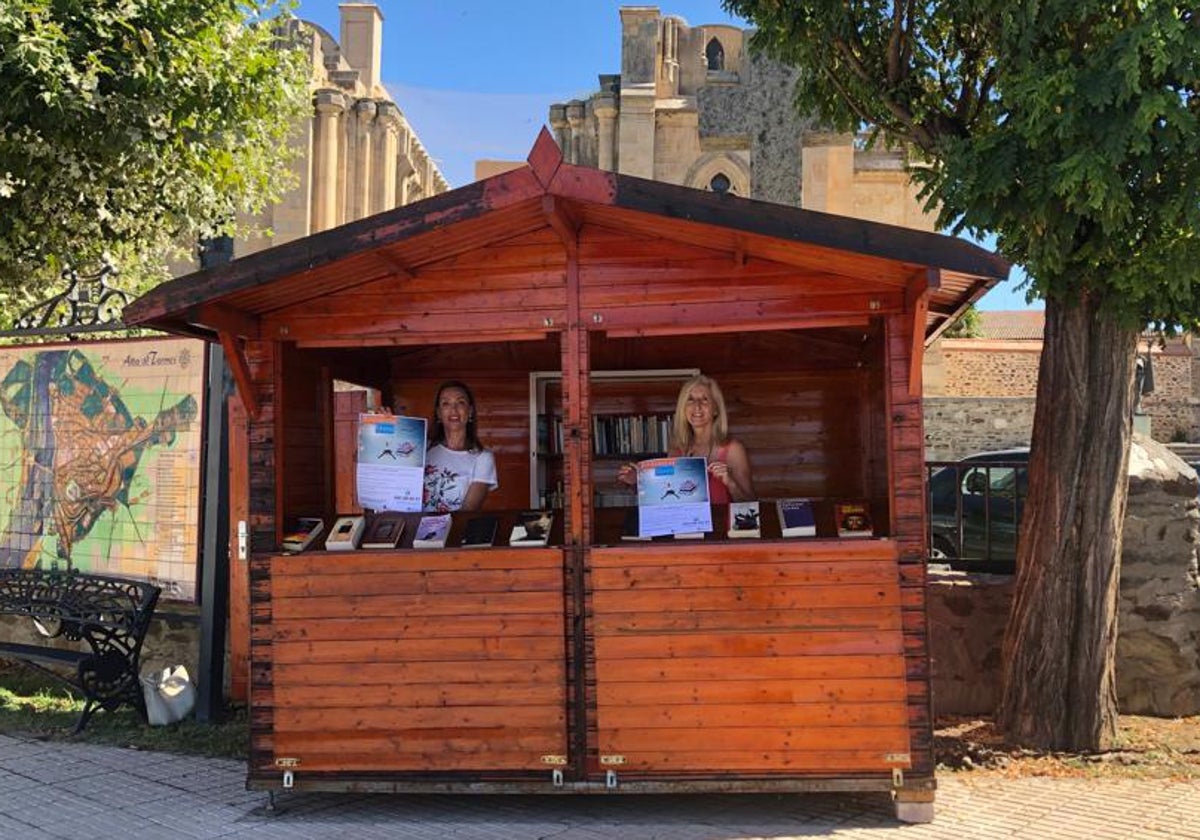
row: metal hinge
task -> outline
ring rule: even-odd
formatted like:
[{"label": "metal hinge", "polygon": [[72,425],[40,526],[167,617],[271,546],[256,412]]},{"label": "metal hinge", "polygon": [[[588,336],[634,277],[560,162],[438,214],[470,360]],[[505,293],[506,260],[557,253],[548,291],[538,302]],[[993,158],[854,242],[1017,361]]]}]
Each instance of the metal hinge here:
[{"label": "metal hinge", "polygon": [[892,783],[894,788],[902,788],[904,785],[904,778],[902,769],[898,768],[893,768],[892,773]]}]

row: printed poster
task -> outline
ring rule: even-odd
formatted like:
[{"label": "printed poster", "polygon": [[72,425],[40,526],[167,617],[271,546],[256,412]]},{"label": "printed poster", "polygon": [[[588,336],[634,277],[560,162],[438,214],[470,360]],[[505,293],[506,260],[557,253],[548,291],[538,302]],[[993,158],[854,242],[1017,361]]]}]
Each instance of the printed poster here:
[{"label": "printed poster", "polygon": [[356,485],[360,506],[373,511],[418,512],[422,509],[426,444],[426,419],[384,414],[361,414],[359,421]]},{"label": "printed poster", "polygon": [[638,463],[637,476],[639,519],[639,536],[646,537],[686,533],[704,533],[712,530],[711,508],[708,493],[707,468],[706,459],[701,457],[677,457],[646,460]]}]

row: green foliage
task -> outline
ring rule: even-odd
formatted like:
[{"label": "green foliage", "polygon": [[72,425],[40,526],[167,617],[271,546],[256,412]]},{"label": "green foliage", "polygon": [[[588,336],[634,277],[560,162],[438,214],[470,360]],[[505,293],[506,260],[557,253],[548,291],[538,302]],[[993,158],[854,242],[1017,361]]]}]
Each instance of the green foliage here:
[{"label": "green foliage", "polygon": [[1156,321],[1170,329],[1200,327],[1200,293],[1196,284],[1200,251],[1200,18],[1192,6],[1159,0],[963,0],[908,4],[837,0],[726,0],[725,6],[759,26],[754,45],[805,70],[797,87],[797,104],[844,131],[870,125],[890,140],[913,143],[931,163],[914,171],[925,185],[925,197],[938,204],[943,226],[997,234],[997,249],[1029,270],[1034,295],[1066,303],[1089,296],[1127,327]]},{"label": "green foliage", "polygon": [[0,4],[0,197],[0,293],[13,296],[56,280],[64,262],[90,268],[106,253],[120,265],[125,286],[135,290],[162,279],[162,262],[171,247],[204,232],[227,228],[239,213],[254,213],[279,196],[289,183],[287,135],[307,103],[307,53],[296,44],[281,43],[279,26],[288,15],[279,0],[9,0]]},{"label": "green foliage", "polygon": [[941,334],[947,338],[978,338],[983,337],[982,320],[977,309],[972,305],[948,328]]}]

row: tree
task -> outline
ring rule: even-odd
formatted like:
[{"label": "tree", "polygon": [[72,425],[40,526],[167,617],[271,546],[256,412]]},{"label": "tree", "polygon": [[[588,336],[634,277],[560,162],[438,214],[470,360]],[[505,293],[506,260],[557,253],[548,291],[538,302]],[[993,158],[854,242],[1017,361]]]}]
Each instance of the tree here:
[{"label": "tree", "polygon": [[803,69],[796,103],[845,131],[869,124],[885,138],[909,143],[926,156],[929,167],[914,170],[928,199],[938,203],[943,227],[997,235],[997,250],[1029,271],[1033,294],[1046,300],[1046,325],[1031,446],[1029,494],[1021,528],[1016,593],[1005,641],[1006,674],[998,721],[1015,741],[1048,748],[1101,749],[1116,735],[1115,654],[1117,589],[1130,433],[1136,336],[1146,323],[1193,329],[1200,315],[1195,278],[1200,252],[1200,21],[1191,6],[1158,0],[964,0],[876,3],[857,0],[725,0],[726,7],[758,24],[755,45]]},{"label": "tree", "polygon": [[0,293],[10,303],[55,281],[63,265],[91,266],[105,255],[118,261],[126,278],[142,277],[161,266],[170,246],[203,234],[228,230],[239,213],[254,213],[279,196],[288,183],[287,134],[307,101],[307,53],[280,40],[286,13],[277,0],[134,0],[87,2],[72,0],[24,0],[0,4],[0,189]]},{"label": "tree", "polygon": [[983,334],[981,318],[977,309],[973,305],[968,307],[958,319],[941,334],[947,338],[980,338]]}]

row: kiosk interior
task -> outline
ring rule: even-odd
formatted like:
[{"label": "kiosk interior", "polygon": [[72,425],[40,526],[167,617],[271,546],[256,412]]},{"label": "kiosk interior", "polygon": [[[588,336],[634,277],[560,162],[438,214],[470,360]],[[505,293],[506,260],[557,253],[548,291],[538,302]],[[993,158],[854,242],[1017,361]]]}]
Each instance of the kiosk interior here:
[{"label": "kiosk interior", "polygon": [[[902,819],[930,818],[934,783],[924,585],[926,550],[920,369],[924,345],[1008,271],[1003,260],[960,240],[668,185],[565,164],[545,131],[521,169],[167,283],[127,307],[125,321],[221,341],[240,397],[232,401],[231,520],[250,530],[249,557],[231,566],[233,651],[246,656],[253,727],[248,781],[253,788],[547,792],[876,790],[894,793]],[[429,419],[436,386],[449,378],[467,381],[477,397],[480,438],[495,454],[499,479],[482,512],[499,520],[493,545],[482,550],[460,546],[472,515],[455,512],[445,548],[412,549],[420,513],[411,513],[397,548],[283,554],[280,541],[296,519],[362,513],[355,497],[355,427],[359,411],[374,406]],[[750,453],[761,516],[760,537],[728,540],[726,510],[716,505],[703,539],[625,540],[631,495],[615,488],[618,464],[664,454],[663,419],[674,412],[680,383],[697,370],[716,378],[725,392],[730,428]],[[810,499],[816,535],[783,539],[775,499]],[[515,517],[533,508],[553,513],[546,546],[509,546]],[[869,536],[841,537],[835,511],[856,504],[869,515]]]}]

